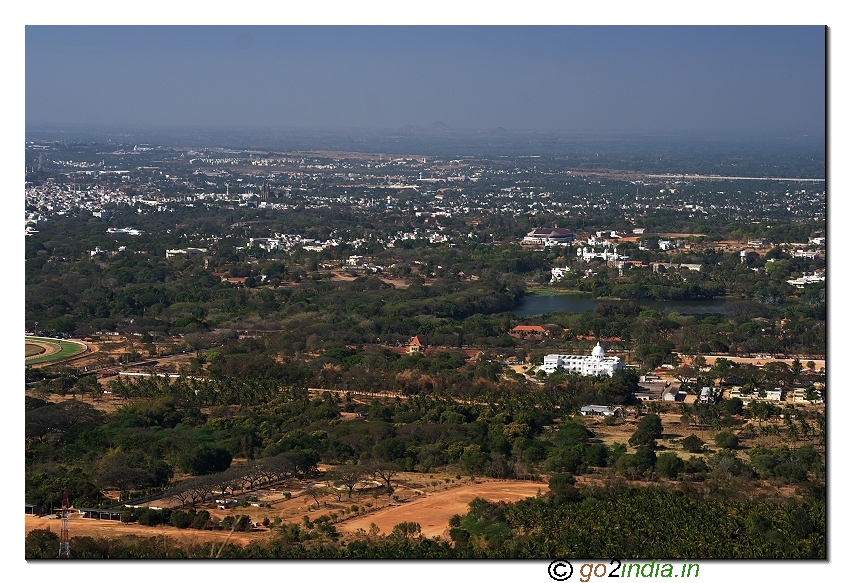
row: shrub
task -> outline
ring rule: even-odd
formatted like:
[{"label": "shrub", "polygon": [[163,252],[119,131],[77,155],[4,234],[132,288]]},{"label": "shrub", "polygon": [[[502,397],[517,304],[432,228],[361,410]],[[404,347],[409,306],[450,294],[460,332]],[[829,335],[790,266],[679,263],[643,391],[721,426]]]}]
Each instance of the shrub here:
[{"label": "shrub", "polygon": [[655,452],[651,447],[645,446],[639,446],[634,454],[638,469],[644,471],[655,467],[657,459]]},{"label": "shrub", "polygon": [[568,473],[555,473],[549,480],[549,487],[552,494],[560,499],[572,501],[581,499],[581,494],[575,486],[576,480],[574,476]]},{"label": "shrub", "polygon": [[160,524],[162,521],[162,516],[158,511],[147,508],[144,508],[139,511],[138,520],[139,524],[146,526],[154,526]]},{"label": "shrub", "polygon": [[170,519],[170,523],[174,526],[180,529],[184,529],[189,527],[193,520],[193,516],[181,510],[178,510],[173,512]]},{"label": "shrub", "polygon": [[609,449],[604,443],[593,443],[585,451],[583,457],[584,463],[590,466],[599,467],[605,467],[607,463],[610,454]]},{"label": "shrub", "polygon": [[633,446],[644,446],[655,447],[655,440],[661,437],[663,429],[660,417],[658,415],[650,413],[643,418],[639,423],[637,429],[629,440],[629,444]]},{"label": "shrub", "polygon": [[773,468],[773,472],[776,477],[787,483],[797,483],[807,481],[807,473],[804,467],[798,463],[792,462],[784,462],[778,464]]},{"label": "shrub", "polygon": [[550,451],[545,463],[544,468],[549,472],[564,472],[572,474],[580,473],[580,469],[583,463],[583,457],[581,451],[574,449],[568,449],[564,447],[559,447]]},{"label": "shrub", "polygon": [[199,530],[204,529],[207,523],[211,517],[208,511],[202,510],[196,514],[191,523],[190,528]]},{"label": "shrub", "polygon": [[655,465],[656,471],[659,476],[670,479],[674,479],[685,469],[685,462],[673,452],[665,452],[658,456]]},{"label": "shrub", "polygon": [[692,453],[698,453],[702,452],[705,442],[698,437],[694,434],[691,435],[681,440],[681,444],[685,451]]},{"label": "shrub", "polygon": [[693,479],[700,480],[705,478],[710,469],[703,457],[693,457],[685,461],[684,472],[693,476]]},{"label": "shrub", "polygon": [[203,475],[212,473],[221,472],[229,468],[232,460],[232,456],[226,449],[219,447],[211,447],[207,445],[203,445],[184,455],[181,459],[181,466],[189,473],[195,475]]},{"label": "shrub", "polygon": [[730,431],[725,430],[718,433],[715,437],[715,444],[719,447],[725,449],[737,449],[739,441],[737,436]]}]

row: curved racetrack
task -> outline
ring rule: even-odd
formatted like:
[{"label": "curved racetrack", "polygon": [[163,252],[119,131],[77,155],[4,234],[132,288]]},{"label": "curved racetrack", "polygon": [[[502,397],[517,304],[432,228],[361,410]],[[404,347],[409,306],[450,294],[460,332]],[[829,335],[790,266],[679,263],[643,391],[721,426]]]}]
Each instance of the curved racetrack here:
[{"label": "curved racetrack", "polygon": [[82,342],[61,340],[52,338],[32,337],[29,336],[25,338],[25,361],[27,365],[34,364],[58,362],[74,356],[76,356],[87,350],[87,346]]}]

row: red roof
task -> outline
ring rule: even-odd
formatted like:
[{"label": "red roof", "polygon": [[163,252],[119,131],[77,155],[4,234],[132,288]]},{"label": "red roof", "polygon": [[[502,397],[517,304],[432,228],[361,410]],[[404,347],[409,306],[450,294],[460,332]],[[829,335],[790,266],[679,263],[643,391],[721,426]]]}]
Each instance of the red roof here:
[{"label": "red roof", "polygon": [[548,331],[543,326],[537,325],[516,325],[512,330],[512,332],[526,332],[547,333]]}]

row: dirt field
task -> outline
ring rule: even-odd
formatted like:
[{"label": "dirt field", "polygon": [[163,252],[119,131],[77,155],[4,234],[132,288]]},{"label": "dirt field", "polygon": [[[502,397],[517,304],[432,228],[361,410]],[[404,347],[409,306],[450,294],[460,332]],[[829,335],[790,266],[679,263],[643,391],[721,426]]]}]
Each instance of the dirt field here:
[{"label": "dirt field", "polygon": [[[70,537],[82,536],[101,537],[116,537],[124,535],[136,535],[144,537],[165,536],[176,540],[203,543],[213,541],[224,542],[230,533],[229,531],[203,531],[188,529],[183,530],[168,526],[147,527],[136,524],[125,524],[118,521],[97,520],[83,518],[78,515],[72,514],[70,521]],[[56,518],[43,518],[30,515],[25,515],[25,532],[29,534],[30,530],[47,528],[58,534],[62,522]],[[248,533],[242,532],[234,532],[230,538],[230,542],[245,545],[252,541],[265,539],[269,530],[261,529],[260,531]]]},{"label": "dirt field", "polygon": [[[718,358],[725,358],[736,363],[757,364],[763,365],[772,362],[782,362],[790,366],[794,360],[793,358],[772,358],[742,357],[720,356],[705,356],[706,364],[712,366]],[[819,370],[825,367],[825,360],[821,359],[812,359],[801,357],[800,360],[804,366],[810,360],[815,363],[815,370]]]},{"label": "dirt field", "polygon": [[[549,491],[545,482],[508,481],[487,481],[450,487],[445,490],[429,492],[399,505],[385,507],[368,514],[337,523],[339,533],[353,533],[360,528],[368,531],[372,522],[377,524],[382,534],[389,534],[397,523],[408,521],[418,522],[422,527],[422,534],[426,536],[447,536],[448,521],[454,514],[464,514],[470,501],[477,497],[493,501],[515,501]],[[200,544],[211,541],[222,542],[228,537],[230,531],[214,531],[182,530],[167,526],[148,527],[136,524],[126,524],[116,521],[86,519],[72,513],[70,524],[70,536],[115,537],[126,535],[136,535],[145,537],[166,536],[175,540],[196,542]],[[279,516],[285,522],[301,522],[301,516],[308,515],[315,519],[352,503],[344,497],[342,505],[331,503],[319,510],[307,510],[313,500],[295,491],[293,499],[284,501],[278,492],[267,492],[260,499],[275,500],[272,508],[236,508],[225,511],[204,505],[219,520],[230,514],[248,514],[254,522],[259,522],[265,517],[273,518]],[[60,519],[25,515],[25,532],[46,528],[58,533],[60,526]],[[233,533],[229,542],[244,545],[253,541],[264,540],[270,533],[269,529],[262,528],[249,533]],[[355,498],[362,506],[365,500],[373,500],[369,495],[360,495]],[[396,491],[412,495],[412,490],[401,487]]]},{"label": "dirt field", "polygon": [[59,351],[58,345],[49,344],[41,342],[31,341],[25,342],[25,354],[26,358],[39,355],[49,355]]},{"label": "dirt field", "polygon": [[395,525],[405,521],[418,522],[422,528],[422,534],[429,537],[440,536],[448,538],[447,532],[449,519],[456,514],[466,514],[468,502],[478,497],[491,501],[501,501],[512,502],[534,496],[539,492],[544,493],[549,489],[545,483],[507,480],[477,483],[457,487],[441,492],[431,493],[407,503],[382,509],[368,515],[343,522],[337,525],[338,531],[344,533],[354,533],[358,528],[368,532],[371,524],[375,523],[383,534],[389,534]]},{"label": "dirt field", "polygon": [[[343,270],[333,270],[331,273],[335,280],[351,282],[364,275],[365,274],[347,272]],[[381,281],[394,286],[399,289],[405,289],[409,287],[409,282],[405,279],[386,277],[380,277]]]}]

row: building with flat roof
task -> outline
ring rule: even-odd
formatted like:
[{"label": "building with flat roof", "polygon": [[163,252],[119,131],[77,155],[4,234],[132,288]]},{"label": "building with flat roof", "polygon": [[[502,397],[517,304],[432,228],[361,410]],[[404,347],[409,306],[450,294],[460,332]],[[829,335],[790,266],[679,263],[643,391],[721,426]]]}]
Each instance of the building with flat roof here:
[{"label": "building with flat roof", "polygon": [[595,405],[582,406],[579,413],[584,416],[592,416],[597,415],[605,417],[614,416],[622,416],[622,408],[617,406]]},{"label": "building with flat roof", "polygon": [[521,242],[521,244],[542,245],[549,245],[556,244],[565,245],[569,244],[575,239],[575,235],[570,230],[554,227],[556,228],[537,228],[527,234]]},{"label": "building with flat roof", "polygon": [[604,374],[612,377],[616,370],[624,368],[625,364],[619,357],[606,357],[604,348],[598,343],[590,355],[574,355],[552,354],[544,356],[544,361],[540,369],[550,374],[560,369],[569,372],[576,372],[585,376],[596,376]]}]

